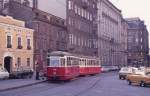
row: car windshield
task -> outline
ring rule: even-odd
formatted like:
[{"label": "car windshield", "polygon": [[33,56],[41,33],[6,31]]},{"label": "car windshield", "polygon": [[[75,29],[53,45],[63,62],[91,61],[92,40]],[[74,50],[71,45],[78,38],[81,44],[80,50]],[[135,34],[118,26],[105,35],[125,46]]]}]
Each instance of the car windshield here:
[{"label": "car windshield", "polygon": [[149,72],[145,74],[148,76],[150,76],[150,72]]},{"label": "car windshield", "polygon": [[128,71],[130,69],[126,68],[122,68],[121,71]]}]

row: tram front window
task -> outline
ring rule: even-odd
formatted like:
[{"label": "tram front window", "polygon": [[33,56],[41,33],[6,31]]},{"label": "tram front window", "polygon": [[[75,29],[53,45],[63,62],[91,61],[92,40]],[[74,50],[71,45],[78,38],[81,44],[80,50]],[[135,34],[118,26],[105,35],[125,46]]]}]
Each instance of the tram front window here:
[{"label": "tram front window", "polygon": [[59,67],[60,65],[60,57],[50,57],[50,61],[49,66],[54,67]]}]

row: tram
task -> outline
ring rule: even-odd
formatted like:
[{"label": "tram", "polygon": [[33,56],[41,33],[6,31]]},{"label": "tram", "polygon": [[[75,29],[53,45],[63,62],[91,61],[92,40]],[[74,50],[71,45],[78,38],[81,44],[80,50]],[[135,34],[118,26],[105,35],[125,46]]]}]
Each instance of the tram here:
[{"label": "tram", "polygon": [[50,53],[48,57],[48,61],[47,74],[47,79],[50,80],[69,80],[74,78],[78,76],[79,76],[79,58],[67,52],[57,51],[53,51],[55,52]]},{"label": "tram", "polygon": [[77,77],[81,75],[90,75],[97,74],[101,72],[101,69],[99,60],[95,57],[96,58],[92,57],[89,57],[73,55],[73,54],[66,52],[59,51],[55,51],[48,54],[47,63],[48,63],[47,70],[47,79],[50,80],[70,80]]}]

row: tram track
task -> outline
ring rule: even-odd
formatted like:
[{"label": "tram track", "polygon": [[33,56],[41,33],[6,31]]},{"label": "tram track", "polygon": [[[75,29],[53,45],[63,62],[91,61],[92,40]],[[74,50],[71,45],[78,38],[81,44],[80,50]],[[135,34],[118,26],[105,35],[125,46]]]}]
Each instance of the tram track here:
[{"label": "tram track", "polygon": [[87,88],[81,91],[74,95],[71,96],[79,96],[85,93],[86,93],[97,85],[101,79],[99,76],[98,80],[96,80],[94,84],[91,85]]},{"label": "tram track", "polygon": [[[85,77],[79,77],[73,80],[69,81],[65,82],[67,81],[61,81],[57,82],[47,81],[43,83],[31,86],[21,88],[17,89],[9,90],[4,92],[4,94],[7,93],[11,94],[11,96],[32,96],[31,94],[35,95],[37,94],[39,96],[48,96],[48,94],[46,95],[42,95],[44,92],[48,92],[50,90],[55,90],[59,89],[58,93],[51,93],[51,92],[49,93],[53,96],[55,94],[56,96],[60,96],[62,95],[57,95],[60,91],[61,92],[62,87],[67,86],[64,88],[67,88],[71,86],[76,87],[78,87],[75,85],[79,83],[77,82],[85,81],[89,82],[82,85],[85,86],[86,84],[90,84],[87,87],[89,88],[83,88],[81,91],[79,90],[75,92],[72,92],[74,93],[69,95],[72,96],[79,96],[85,93],[95,87],[100,80],[100,77],[98,76],[99,77],[95,76],[97,77],[92,76],[92,78],[88,78],[91,76],[87,76]],[[3,91],[2,94],[3,96]]]}]

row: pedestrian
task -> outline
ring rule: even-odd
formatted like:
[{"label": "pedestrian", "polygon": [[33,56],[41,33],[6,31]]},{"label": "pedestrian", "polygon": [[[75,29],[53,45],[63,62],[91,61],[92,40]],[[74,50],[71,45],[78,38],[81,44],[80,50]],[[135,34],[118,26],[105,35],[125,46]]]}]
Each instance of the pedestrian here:
[{"label": "pedestrian", "polygon": [[39,63],[37,61],[36,66],[36,80],[39,80]]}]

